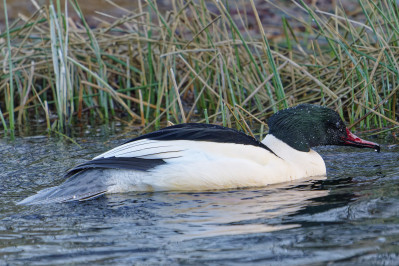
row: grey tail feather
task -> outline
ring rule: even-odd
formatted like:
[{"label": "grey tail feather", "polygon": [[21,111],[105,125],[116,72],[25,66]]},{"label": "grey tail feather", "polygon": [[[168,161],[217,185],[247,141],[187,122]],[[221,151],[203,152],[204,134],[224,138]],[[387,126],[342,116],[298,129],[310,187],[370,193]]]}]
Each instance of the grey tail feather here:
[{"label": "grey tail feather", "polygon": [[58,186],[44,189],[40,191],[36,194],[29,197],[17,203],[19,205],[45,204],[52,203],[59,203],[73,201],[82,201],[91,199],[99,196],[107,192],[107,187],[103,173],[104,169],[91,169],[81,171],[68,178],[65,182]]}]

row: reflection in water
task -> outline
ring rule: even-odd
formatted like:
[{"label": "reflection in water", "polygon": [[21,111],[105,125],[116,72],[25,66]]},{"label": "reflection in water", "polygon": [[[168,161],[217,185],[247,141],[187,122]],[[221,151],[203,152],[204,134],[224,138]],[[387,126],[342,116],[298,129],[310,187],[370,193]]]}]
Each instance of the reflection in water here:
[{"label": "reflection in water", "polygon": [[325,190],[296,190],[293,183],[280,187],[276,186],[254,191],[252,190],[246,190],[225,192],[183,193],[158,193],[153,195],[152,199],[157,202],[163,202],[163,206],[159,207],[156,211],[156,215],[168,214],[166,218],[162,220],[162,226],[178,231],[180,235],[176,237],[180,240],[196,237],[206,237],[230,234],[242,234],[267,232],[295,227],[299,225],[293,224],[285,225],[281,223],[282,218],[286,215],[292,214],[304,208],[311,203],[312,198],[325,196],[329,192]]}]

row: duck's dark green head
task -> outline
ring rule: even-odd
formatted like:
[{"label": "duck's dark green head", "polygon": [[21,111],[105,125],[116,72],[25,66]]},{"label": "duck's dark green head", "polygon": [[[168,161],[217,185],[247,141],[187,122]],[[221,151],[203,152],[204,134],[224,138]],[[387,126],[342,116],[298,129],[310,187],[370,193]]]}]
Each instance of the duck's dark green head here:
[{"label": "duck's dark green head", "polygon": [[269,133],[297,150],[307,152],[311,147],[323,145],[335,145],[352,146],[362,148],[372,148],[379,152],[380,148],[378,144],[360,139],[349,131],[340,117],[337,112],[329,108],[317,105],[306,104],[302,104],[295,107],[282,110],[270,117],[268,121],[269,129]]}]

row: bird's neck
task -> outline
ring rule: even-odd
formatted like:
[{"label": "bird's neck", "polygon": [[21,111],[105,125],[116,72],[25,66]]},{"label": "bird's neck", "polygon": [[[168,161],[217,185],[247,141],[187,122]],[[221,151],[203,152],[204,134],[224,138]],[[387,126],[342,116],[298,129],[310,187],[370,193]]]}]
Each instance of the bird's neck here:
[{"label": "bird's neck", "polygon": [[283,160],[290,164],[291,166],[296,168],[300,171],[305,171],[307,176],[322,175],[326,175],[326,170],[324,161],[320,155],[315,151],[311,149],[309,152],[305,152],[299,151],[293,148],[284,142],[280,140],[271,134],[268,134],[262,142],[264,144],[268,147],[279,157]]}]

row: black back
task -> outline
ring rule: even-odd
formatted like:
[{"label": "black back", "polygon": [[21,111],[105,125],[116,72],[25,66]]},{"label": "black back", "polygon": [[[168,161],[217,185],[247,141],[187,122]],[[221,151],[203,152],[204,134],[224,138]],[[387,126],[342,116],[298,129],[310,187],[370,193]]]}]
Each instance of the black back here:
[{"label": "black back", "polygon": [[132,142],[143,139],[166,141],[180,140],[203,141],[213,142],[220,143],[232,143],[237,144],[250,145],[263,148],[273,153],[268,147],[259,141],[250,136],[249,136],[242,132],[229,128],[217,125],[196,123],[185,123],[164,128],[160,130],[146,134],[130,140],[125,143]]},{"label": "black back", "polygon": [[[222,143],[233,143],[237,144],[250,145],[263,148],[274,154],[275,153],[262,143],[255,139],[239,131],[232,129],[216,125],[193,123],[186,123],[167,127],[160,130],[143,135],[125,142],[124,144],[144,139],[166,141],[181,140],[204,141]],[[110,157],[108,158],[100,158],[89,161],[79,165],[71,169],[66,173],[65,177],[69,177],[79,172],[89,169],[97,168],[104,169],[125,169],[143,171],[147,171],[155,167],[167,163],[161,159],[147,159],[131,157]]]}]

